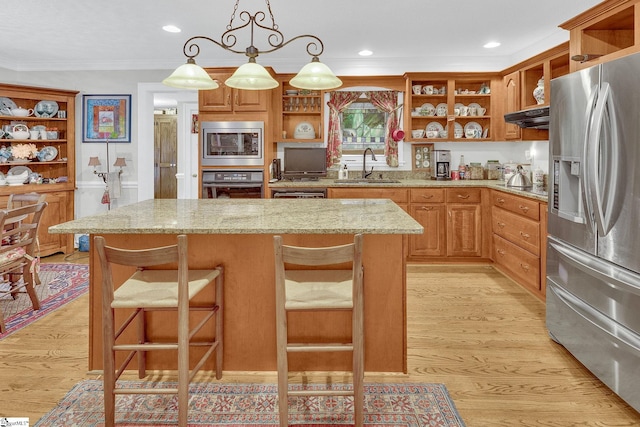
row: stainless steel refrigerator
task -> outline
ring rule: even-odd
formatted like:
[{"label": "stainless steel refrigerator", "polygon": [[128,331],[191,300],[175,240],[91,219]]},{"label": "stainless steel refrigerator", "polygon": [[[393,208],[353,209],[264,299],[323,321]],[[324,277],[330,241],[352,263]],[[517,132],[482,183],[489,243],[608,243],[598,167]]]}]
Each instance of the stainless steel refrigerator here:
[{"label": "stainless steel refrigerator", "polygon": [[548,248],[547,263],[547,327],[551,337],[569,351],[604,383],[640,412],[640,54],[623,58],[551,80]]}]

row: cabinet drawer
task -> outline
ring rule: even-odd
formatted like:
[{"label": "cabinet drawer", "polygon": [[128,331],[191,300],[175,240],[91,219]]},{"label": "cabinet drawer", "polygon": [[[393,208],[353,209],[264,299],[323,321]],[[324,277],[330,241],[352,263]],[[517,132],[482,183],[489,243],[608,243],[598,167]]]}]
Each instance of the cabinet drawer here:
[{"label": "cabinet drawer", "polygon": [[446,188],[446,203],[481,203],[481,188]]},{"label": "cabinet drawer", "polygon": [[390,199],[396,203],[408,203],[408,189],[392,188],[371,188],[341,188],[340,189],[332,188],[328,189],[329,198],[363,198],[386,199]]},{"label": "cabinet drawer", "polygon": [[540,256],[540,224],[536,221],[511,213],[503,209],[494,206],[492,216],[492,228],[493,232],[537,256]]},{"label": "cabinet drawer", "polygon": [[498,191],[492,191],[492,204],[499,207],[534,220],[540,220],[539,209],[539,202],[529,199],[521,197]]},{"label": "cabinet drawer", "polygon": [[440,203],[444,202],[444,189],[426,188],[411,188],[410,193],[411,203]]},{"label": "cabinet drawer", "polygon": [[536,256],[495,234],[493,236],[493,258],[496,263],[513,275],[512,278],[521,284],[537,291],[540,291],[540,259]]}]

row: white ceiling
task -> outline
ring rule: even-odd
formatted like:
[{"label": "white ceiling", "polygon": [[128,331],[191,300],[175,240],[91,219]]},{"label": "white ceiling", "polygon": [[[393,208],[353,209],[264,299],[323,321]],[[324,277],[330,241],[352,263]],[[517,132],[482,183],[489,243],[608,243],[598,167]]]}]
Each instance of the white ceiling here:
[{"label": "white ceiling", "polygon": [[[593,0],[271,0],[275,20],[287,40],[301,34],[315,34],[325,43],[325,52],[320,59],[340,75],[401,74],[408,71],[499,71],[567,40],[569,33],[557,26],[601,1]],[[0,7],[0,67],[18,71],[156,69],[173,69],[186,61],[181,49],[188,38],[195,35],[204,35],[218,40],[229,22],[234,0],[110,0],[106,1],[74,0],[2,0]],[[261,55],[257,61],[281,73],[295,72],[310,59],[304,51],[305,42],[298,40],[276,52]],[[203,41],[197,63],[206,67],[239,65],[246,60],[239,55],[228,53],[212,43]],[[242,0],[238,10],[267,11],[263,0]],[[182,33],[170,34],[160,28],[168,23],[182,28]],[[246,48],[248,31],[238,33],[238,50]],[[256,31],[255,45],[264,51],[265,34]],[[483,49],[482,44],[496,40],[503,44],[495,49]],[[375,53],[366,59],[356,54],[365,47]]]}]

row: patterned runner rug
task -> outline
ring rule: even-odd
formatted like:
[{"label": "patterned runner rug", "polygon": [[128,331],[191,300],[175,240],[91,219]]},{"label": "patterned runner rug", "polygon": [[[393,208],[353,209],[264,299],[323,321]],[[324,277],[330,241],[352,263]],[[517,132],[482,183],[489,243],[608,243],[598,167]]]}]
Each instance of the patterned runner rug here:
[{"label": "patterned runner rug", "polygon": [[[365,425],[380,427],[402,426],[421,427],[465,427],[464,423],[458,414],[445,386],[441,384],[408,383],[404,384],[365,384]],[[277,386],[270,384],[239,384],[199,383],[191,385],[189,416],[189,426],[278,426],[277,399]],[[85,380],[76,385],[54,409],[40,419],[34,426],[103,426],[103,405],[102,380]],[[177,396],[165,395],[116,395],[116,423],[119,427],[128,426],[152,426],[177,425]],[[289,425],[303,425],[324,426],[353,424],[352,397],[309,396],[303,397],[289,397]],[[141,383],[137,381],[120,382],[126,388],[137,388]],[[324,388],[324,386],[305,385],[306,388]],[[171,383],[158,383],[157,387],[166,387]]]},{"label": "patterned runner rug", "polygon": [[[0,339],[5,338],[20,329],[41,318],[65,304],[88,292],[89,270],[88,265],[76,264],[41,264],[39,274],[42,284],[35,287],[41,303],[41,309],[36,311],[32,309],[31,301],[24,290],[18,294],[15,300],[9,295],[5,295],[0,298],[0,308],[3,314],[7,330],[4,334],[0,334]],[[0,285],[4,289],[8,289],[8,284],[4,283]]]}]

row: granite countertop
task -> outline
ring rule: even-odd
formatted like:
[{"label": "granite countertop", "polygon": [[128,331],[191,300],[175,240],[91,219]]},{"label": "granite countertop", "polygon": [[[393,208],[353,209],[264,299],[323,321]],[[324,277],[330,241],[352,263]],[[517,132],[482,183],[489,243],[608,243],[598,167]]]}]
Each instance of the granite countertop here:
[{"label": "granite countertop", "polygon": [[403,210],[390,200],[384,199],[158,199],[148,200],[125,206],[100,214],[77,219],[50,227],[48,232],[58,234],[76,233],[85,234],[292,234],[420,234],[424,231],[422,226]]},{"label": "granite countertop", "polygon": [[397,188],[444,187],[481,187],[499,190],[544,202],[548,202],[548,192],[534,189],[528,190],[506,187],[503,181],[495,180],[437,180],[410,178],[401,178],[396,180],[397,182],[375,182],[375,179],[366,184],[355,182],[340,182],[335,179],[328,178],[315,181],[280,181],[269,184],[269,188],[305,188],[309,189],[318,188],[351,188],[356,187],[365,189],[371,187]]}]

